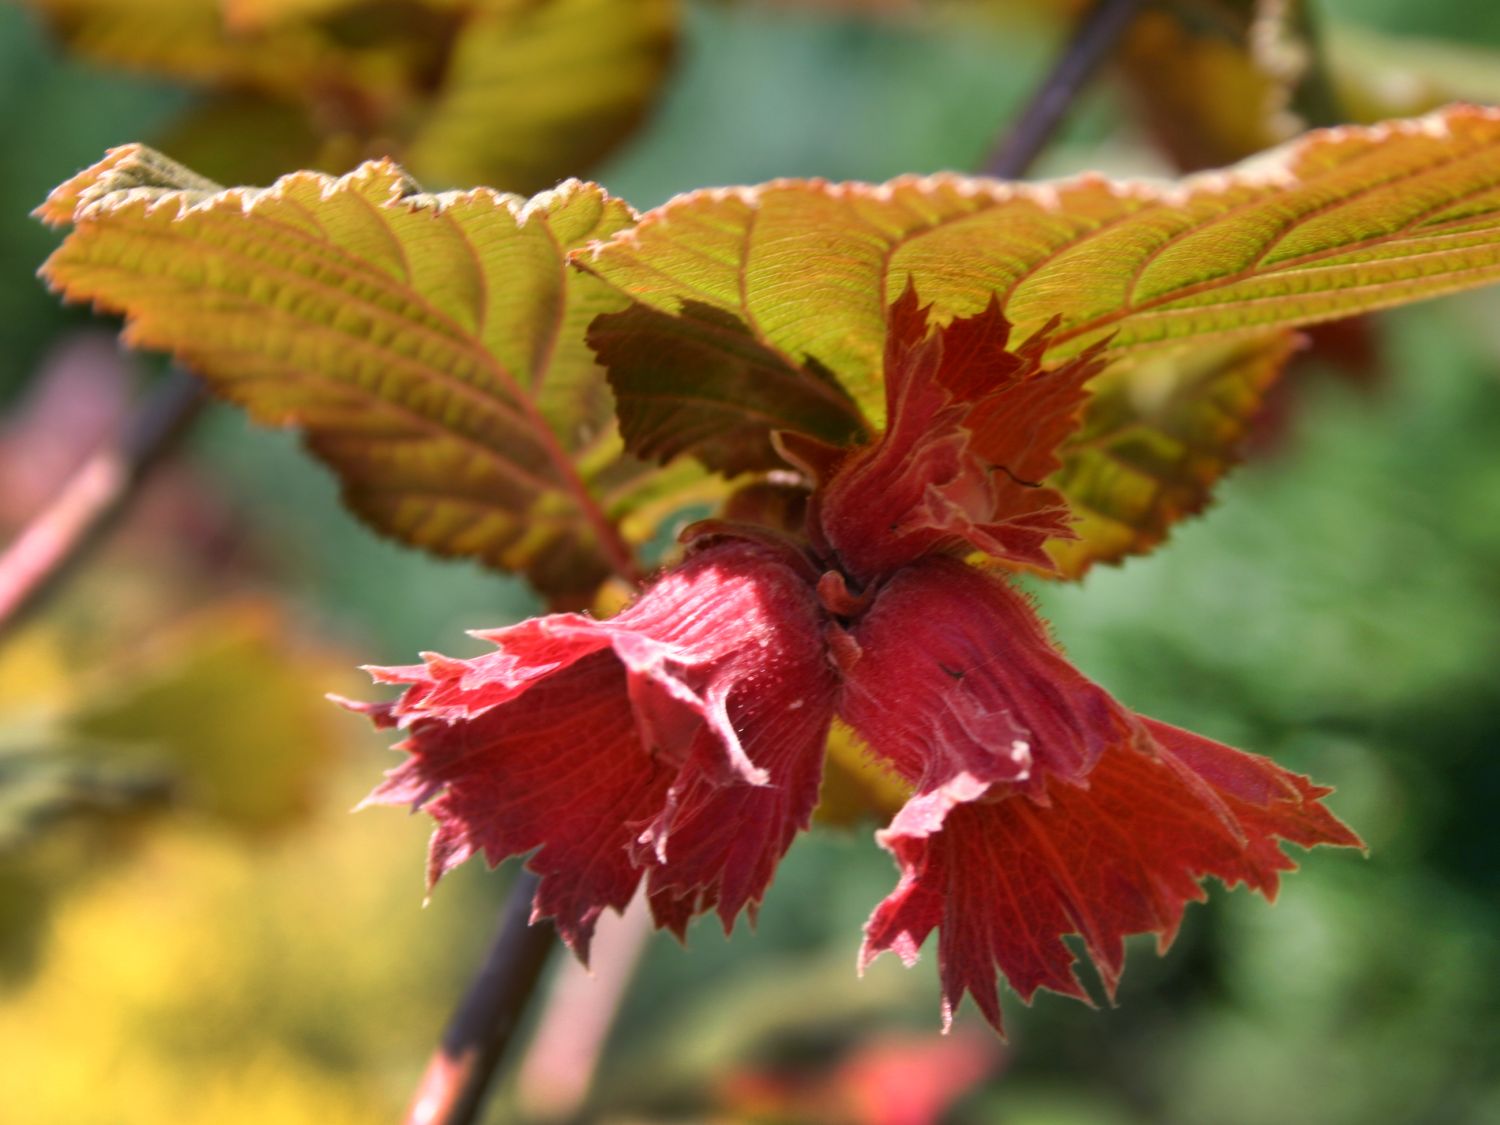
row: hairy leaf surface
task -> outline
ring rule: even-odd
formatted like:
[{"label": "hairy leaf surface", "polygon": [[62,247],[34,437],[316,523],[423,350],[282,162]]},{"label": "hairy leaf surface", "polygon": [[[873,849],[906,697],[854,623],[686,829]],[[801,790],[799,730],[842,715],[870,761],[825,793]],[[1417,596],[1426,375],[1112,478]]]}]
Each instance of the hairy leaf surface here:
[{"label": "hairy leaf surface", "polygon": [[473,556],[500,568],[525,571],[544,593],[563,600],[586,598],[609,572],[630,572],[629,552],[613,525],[641,497],[654,497],[654,470],[622,454],[609,391],[583,339],[588,322],[625,302],[596,279],[566,268],[567,251],[630,223],[630,209],[593,186],[572,182],[529,201],[486,190],[423,196],[395,165],[376,161],[339,180],[307,172],[285,177],[270,189],[218,189],[151,151],[129,146],[57,189],[39,214],[74,229],[43,269],[48,281],[67,297],[126,313],[128,343],[169,351],[264,424],[299,427],[313,452],[339,473],[349,505],[380,531],[440,554]]}]

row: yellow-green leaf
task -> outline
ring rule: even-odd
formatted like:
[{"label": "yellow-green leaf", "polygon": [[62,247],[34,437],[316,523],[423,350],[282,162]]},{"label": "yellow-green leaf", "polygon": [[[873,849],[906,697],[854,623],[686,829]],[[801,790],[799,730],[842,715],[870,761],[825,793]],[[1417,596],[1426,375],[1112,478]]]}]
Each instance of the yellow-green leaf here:
[{"label": "yellow-green leaf", "polygon": [[1168,185],[1112,182],[1093,175],[1050,184],[1013,184],[948,175],[899,179],[883,186],[781,180],[753,189],[703,191],[682,196],[647,216],[584,262],[587,268],[644,303],[674,313],[689,299],[731,313],[783,354],[815,361],[838,375],[872,421],[883,419],[880,367],[887,308],[909,279],[940,316],[975,315],[997,294],[1020,339],[1059,316],[1048,358],[1068,357],[1103,339],[1111,355],[1321,321],[1468,288],[1500,278],[1500,111],[1457,106],[1438,115],[1374,127],[1324,130],[1245,166]]},{"label": "yellow-green leaf", "polygon": [[1096,562],[1107,562],[1150,550],[1164,539],[1173,523],[1205,507],[1217,482],[1234,463],[1267,390],[1280,375],[1298,340],[1294,332],[1275,330],[1259,336],[1148,353],[1118,363],[1096,378],[1083,425],[1059,450],[1063,465],[1047,482],[1067,495],[1075,520],[1076,540],[1053,539],[1047,546],[1062,575],[1077,578]]},{"label": "yellow-green leaf", "polygon": [[583,339],[588,323],[626,300],[596,279],[566,267],[567,252],[630,224],[631,210],[596,187],[573,181],[529,201],[488,190],[425,196],[396,165],[375,161],[340,179],[307,172],[284,177],[269,189],[220,189],[147,149],[121,148],[56,190],[38,214],[73,230],[43,268],[44,277],[67,298],[126,314],[128,343],[168,351],[262,423],[300,428],[310,449],[338,472],[348,504],[378,530],[440,554],[476,557],[493,566],[526,572],[542,592],[560,601],[585,602],[606,575],[632,573],[631,554],[616,525],[636,497],[653,495],[656,470],[622,454],[609,390]]},{"label": "yellow-green leaf", "polygon": [[519,192],[550,186],[560,175],[582,174],[626,135],[640,119],[665,72],[674,44],[678,0],[489,0],[474,7],[461,26],[439,91],[403,158],[424,177],[447,184],[486,183]]},{"label": "yellow-green leaf", "polygon": [[[255,0],[22,0],[39,11],[70,50],[97,61],[182,80],[284,112],[296,112],[324,144],[316,164],[342,171],[364,156],[392,155],[425,180],[445,186],[483,185],[529,193],[583,172],[629,134],[646,113],[673,56],[680,0]],[[233,171],[237,180],[259,170],[249,162]]]}]

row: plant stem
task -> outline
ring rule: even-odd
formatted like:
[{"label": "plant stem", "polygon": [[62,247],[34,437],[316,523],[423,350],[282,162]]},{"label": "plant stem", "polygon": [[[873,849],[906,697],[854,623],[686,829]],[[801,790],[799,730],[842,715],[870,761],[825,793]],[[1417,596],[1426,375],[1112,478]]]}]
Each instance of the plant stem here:
[{"label": "plant stem", "polygon": [[206,399],[195,377],[174,368],[126,425],[118,439],[96,450],[66,483],[55,499],[22,531],[0,557],[0,637],[11,631],[56,589],[61,578],[97,544],[137,494],[152,470],[172,451],[201,410]]},{"label": "plant stem", "polygon": [[[537,879],[523,870],[508,893],[500,928],[481,971],[471,983],[449,1025],[439,1049],[432,1056],[406,1116],[406,1125],[473,1125],[497,1067],[534,992],[556,939],[551,925],[529,925],[530,905]],[[1139,0],[1099,0],[1081,21],[1073,39],[985,170],[994,175],[1011,179],[1021,175],[1048,140],[1075,97],[1123,33],[1139,5]]]},{"label": "plant stem", "polygon": [[1140,7],[1140,0],[1097,0],[1081,18],[1071,39],[1004,139],[984,166],[984,173],[998,178],[1015,179],[1022,176],[1048,142],[1074,100],[1118,42]]},{"label": "plant stem", "polygon": [[500,928],[482,967],[466,991],[424,1073],[405,1118],[406,1125],[469,1125],[476,1120],[492,1077],[524,1013],[556,941],[551,923],[530,924],[531,904],[538,882],[536,875],[522,869],[509,890],[501,914]]}]

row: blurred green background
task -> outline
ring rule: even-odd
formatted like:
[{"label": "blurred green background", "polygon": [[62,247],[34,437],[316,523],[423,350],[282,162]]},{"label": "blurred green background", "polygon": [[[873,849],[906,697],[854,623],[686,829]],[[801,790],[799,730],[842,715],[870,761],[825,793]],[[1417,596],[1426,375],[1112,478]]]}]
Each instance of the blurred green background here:
[{"label": "blurred green background", "polygon": [[[123,537],[54,609],[0,653],[0,771],[36,752],[59,755],[52,787],[0,841],[0,1104],[17,1123],[362,1122],[396,1119],[450,1004],[485,946],[510,872],[462,871],[421,910],[424,822],[386,810],[346,814],[394,757],[358,721],[330,712],[321,693],[361,691],[348,666],[409,661],[417,650],[475,651],[462,630],[512,621],[536,608],[520,584],[377,541],[340,512],[333,481],[280,436],[218,408],[195,435],[161,523]],[[1162,552],[1038,593],[1071,657],[1130,706],[1279,760],[1338,788],[1331,806],[1368,840],[1371,854],[1311,853],[1273,908],[1240,892],[1195,907],[1168,958],[1135,947],[1116,1007],[1097,1010],[1044,994],[1030,1010],[1010,999],[1011,1045],[996,1049],[966,1008],[955,1039],[983,1062],[944,1120],[1030,1125],[1500,1122],[1500,675],[1500,294],[1492,290],[1378,318],[1379,373],[1360,385],[1305,365],[1283,429]],[[933,967],[880,962],[859,982],[853,964],[863,920],[895,878],[890,860],[860,831],[819,830],[793,847],[753,931],[724,940],[710,921],[695,929],[689,949],[653,936],[604,1055],[588,1121],[862,1121],[830,1085],[880,1042],[904,1043],[919,1061],[939,1023]],[[1039,18],[929,29],[775,5],[692,4],[679,65],[657,114],[597,178],[642,208],[690,187],[807,175],[865,179],[978,164],[1053,54],[1060,29]],[[57,238],[26,216],[48,190],[114,144],[153,138],[192,97],[181,89],[63,59],[27,13],[0,10],[0,398],[19,418],[60,353],[102,322],[56,304],[32,275]],[[187,797],[112,807],[119,757],[94,754],[173,714],[234,707],[239,676],[261,690],[222,776],[193,759]],[[1108,76],[1081,103],[1041,171],[1163,169]],[[1500,14],[1459,1],[1340,0],[1324,10],[1390,32],[1500,52]],[[158,652],[159,678],[141,687],[137,652]],[[496,1122],[519,1115],[511,1082],[492,1107]],[[150,363],[104,359],[128,379],[150,379]]]}]

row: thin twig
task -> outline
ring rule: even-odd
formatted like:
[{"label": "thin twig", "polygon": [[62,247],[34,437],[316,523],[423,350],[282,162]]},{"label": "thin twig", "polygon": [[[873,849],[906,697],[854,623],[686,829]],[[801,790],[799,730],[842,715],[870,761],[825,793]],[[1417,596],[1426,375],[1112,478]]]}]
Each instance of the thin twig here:
[{"label": "thin twig", "polygon": [[407,1125],[471,1125],[476,1119],[491,1080],[533,995],[551,951],[558,943],[551,923],[530,924],[531,905],[538,881],[534,874],[522,869],[507,893],[499,930],[483,966],[468,987],[424,1073],[405,1119]]},{"label": "thin twig", "polygon": [[1097,0],[1081,18],[1070,41],[1005,138],[984,166],[985,173],[999,178],[1016,179],[1023,175],[1048,142],[1076,97],[1118,42],[1140,7],[1141,0]]},{"label": "thin twig", "polygon": [[95,451],[67,482],[56,498],[23,530],[0,557],[0,638],[39,606],[67,572],[97,544],[137,494],[152,470],[172,451],[201,410],[205,397],[195,377],[174,368],[126,425],[119,438]]}]

